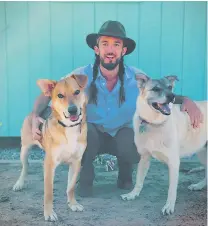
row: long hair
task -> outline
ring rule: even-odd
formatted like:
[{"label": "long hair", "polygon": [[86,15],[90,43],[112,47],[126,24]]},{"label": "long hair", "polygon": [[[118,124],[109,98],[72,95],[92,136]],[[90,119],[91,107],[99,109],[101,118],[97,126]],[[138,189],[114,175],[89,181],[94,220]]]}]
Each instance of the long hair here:
[{"label": "long hair", "polygon": [[[97,78],[98,72],[98,68],[100,63],[100,59],[98,55],[95,55],[95,61],[93,67],[93,79],[90,85],[89,92],[89,103],[92,103],[97,105],[97,88],[95,82]],[[122,57],[120,61],[119,66],[118,76],[120,80],[121,86],[120,85],[119,98],[119,105],[120,107],[122,103],[125,102],[125,97],[124,80],[124,72],[125,72],[123,56]]]}]

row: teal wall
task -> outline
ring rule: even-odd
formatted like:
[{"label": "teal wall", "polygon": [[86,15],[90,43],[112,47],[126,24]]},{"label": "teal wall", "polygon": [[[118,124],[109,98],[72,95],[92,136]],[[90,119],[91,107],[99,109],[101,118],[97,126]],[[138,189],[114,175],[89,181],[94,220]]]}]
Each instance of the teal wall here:
[{"label": "teal wall", "polygon": [[88,33],[97,32],[102,23],[109,19],[121,21],[126,28],[127,34],[137,42],[137,49],[130,55],[125,58],[126,63],[140,68],[150,75],[155,78],[169,74],[177,74],[180,80],[176,88],[177,93],[189,96],[193,99],[198,100],[206,99],[206,63],[207,57],[206,52],[207,2],[89,2],[0,2],[0,117],[2,124],[0,131],[0,136],[19,136],[23,119],[31,110],[35,99],[40,92],[36,84],[37,78],[45,78],[58,79],[74,69],[94,61],[94,54],[85,42],[85,38]]}]

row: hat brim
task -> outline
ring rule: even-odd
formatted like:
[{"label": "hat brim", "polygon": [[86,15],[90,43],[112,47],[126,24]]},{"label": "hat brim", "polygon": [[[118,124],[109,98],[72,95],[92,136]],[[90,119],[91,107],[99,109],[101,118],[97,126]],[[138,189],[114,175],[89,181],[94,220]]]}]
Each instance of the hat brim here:
[{"label": "hat brim", "polygon": [[111,34],[109,34],[109,35],[105,33],[106,34],[102,34],[92,33],[93,34],[89,34],[86,38],[86,41],[89,47],[93,49],[94,49],[94,48],[97,44],[97,38],[100,36],[106,36],[119,38],[123,40],[124,42],[124,46],[128,47],[127,48],[127,52],[124,54],[127,55],[134,51],[134,50],[136,46],[136,45],[135,41],[129,38],[125,37],[115,36]]}]

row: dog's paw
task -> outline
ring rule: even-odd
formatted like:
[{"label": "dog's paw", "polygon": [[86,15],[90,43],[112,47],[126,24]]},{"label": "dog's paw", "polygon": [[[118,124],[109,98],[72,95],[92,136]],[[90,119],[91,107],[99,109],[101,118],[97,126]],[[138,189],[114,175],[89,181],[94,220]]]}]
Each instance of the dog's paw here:
[{"label": "dog's paw", "polygon": [[19,179],[13,187],[13,191],[18,191],[22,190],[23,186],[24,186],[24,182],[23,182],[20,180]]},{"label": "dog's paw", "polygon": [[57,221],[58,219],[57,215],[53,209],[51,213],[46,213],[44,212],[45,221]]},{"label": "dog's paw", "polygon": [[174,212],[174,208],[175,204],[171,202],[167,202],[163,208],[162,209],[162,214],[165,215],[165,214],[169,215],[173,213]]},{"label": "dog's paw", "polygon": [[80,212],[84,210],[84,207],[80,204],[79,203],[71,204],[69,203],[68,205],[70,209],[74,212]]},{"label": "dog's paw", "polygon": [[126,194],[121,195],[122,200],[126,201],[133,200],[140,195],[134,192],[131,192]]}]

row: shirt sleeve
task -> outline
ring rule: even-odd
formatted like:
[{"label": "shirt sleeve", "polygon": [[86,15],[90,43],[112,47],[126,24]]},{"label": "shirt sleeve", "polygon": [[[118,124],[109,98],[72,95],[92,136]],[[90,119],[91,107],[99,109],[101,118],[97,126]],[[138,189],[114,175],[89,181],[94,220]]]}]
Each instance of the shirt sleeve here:
[{"label": "shirt sleeve", "polygon": [[85,66],[77,68],[68,74],[62,77],[61,76],[61,80],[66,78],[74,74],[86,74],[84,72]]},{"label": "shirt sleeve", "polygon": [[135,74],[140,74],[141,73],[147,75],[144,71],[135,67],[131,67],[131,68]]}]

